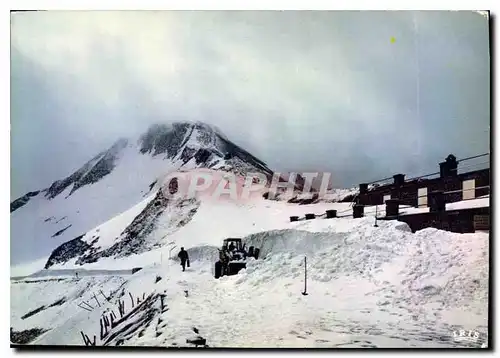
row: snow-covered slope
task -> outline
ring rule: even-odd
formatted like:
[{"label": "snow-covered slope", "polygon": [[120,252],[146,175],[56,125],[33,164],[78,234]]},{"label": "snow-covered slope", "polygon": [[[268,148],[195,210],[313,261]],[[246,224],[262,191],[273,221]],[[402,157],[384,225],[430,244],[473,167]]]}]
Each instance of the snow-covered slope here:
[{"label": "snow-covered slope", "polygon": [[141,202],[150,192],[156,180],[167,173],[180,169],[211,168],[243,174],[249,171],[272,175],[272,171],[261,161],[233,143],[216,128],[198,122],[196,123],[181,123],[154,125],[138,139],[120,139],[108,150],[100,153],[68,177],[53,183],[49,188],[29,193],[11,203],[11,264],[27,263],[43,257],[48,257],[54,248],[63,243],[85,234],[92,229]]},{"label": "snow-covered slope", "polygon": [[[163,255],[167,257],[172,249],[183,246],[189,248],[202,245],[219,246],[225,237],[239,237],[268,230],[286,228],[290,227],[289,215],[303,215],[311,211],[323,215],[326,209],[336,208],[340,211],[352,210],[349,203],[323,203],[311,205],[300,205],[279,201],[264,200],[260,194],[248,200],[217,200],[201,195],[188,199],[168,200],[164,195],[161,187],[157,187],[148,197],[127,211],[89,231],[84,235],[64,243],[54,250],[43,267],[48,268],[72,268],[77,267],[98,268],[117,267],[128,268],[143,256],[155,262]],[[118,257],[125,259],[116,262]]]}]

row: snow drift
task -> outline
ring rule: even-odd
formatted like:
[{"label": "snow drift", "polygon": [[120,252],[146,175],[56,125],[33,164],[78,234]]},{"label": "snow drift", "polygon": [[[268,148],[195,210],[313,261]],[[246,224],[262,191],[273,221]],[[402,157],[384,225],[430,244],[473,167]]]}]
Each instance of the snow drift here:
[{"label": "snow drift", "polygon": [[[121,340],[112,340],[106,344],[162,346],[193,346],[188,342],[201,335],[210,347],[464,347],[476,344],[454,341],[453,331],[460,329],[479,331],[482,335],[477,344],[486,343],[488,284],[488,234],[458,234],[429,229],[412,234],[405,224],[394,221],[381,222],[376,229],[371,218],[343,219],[314,220],[288,224],[288,228],[252,233],[243,237],[246,243],[261,247],[262,257],[258,260],[250,260],[245,269],[235,276],[213,279],[212,270],[216,246],[194,245],[188,248],[191,257],[191,267],[182,274],[177,260],[166,260],[152,265],[147,256],[143,256],[144,269],[132,275],[115,273],[108,280],[105,276],[70,278],[61,280],[23,279],[13,283],[12,297],[27,297],[13,302],[12,328],[17,332],[35,327],[44,330],[32,343],[43,344],[82,344],[80,329],[91,337],[99,330],[99,314],[108,309],[114,309],[120,297],[146,297],[151,294],[164,294],[166,309],[159,309],[158,301],[118,330]],[[89,313],[75,305],[82,300],[92,301],[91,292],[101,289],[112,298],[106,305]],[[308,261],[308,296],[300,295],[304,288],[304,256]],[[42,306],[43,310],[26,318],[21,317]],[[59,305],[49,306],[63,297],[65,301]],[[124,327],[137,327],[131,331]]]}]

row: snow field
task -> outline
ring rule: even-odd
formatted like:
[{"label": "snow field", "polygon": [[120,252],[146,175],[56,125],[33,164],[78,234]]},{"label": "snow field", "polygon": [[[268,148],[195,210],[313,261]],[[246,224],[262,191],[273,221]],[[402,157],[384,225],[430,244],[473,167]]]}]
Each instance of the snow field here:
[{"label": "snow field", "polygon": [[[122,276],[113,284],[118,285],[124,280],[123,288],[137,296],[150,292],[166,292],[168,310],[155,316],[162,324],[147,328],[142,336],[135,335],[124,344],[135,345],[173,345],[186,346],[186,339],[192,338],[194,326],[212,347],[448,347],[464,345],[453,341],[452,332],[457,328],[478,330],[485,333],[487,328],[488,234],[458,234],[428,229],[412,234],[404,223],[382,221],[379,228],[374,228],[371,218],[321,220],[295,223],[296,229],[281,229],[247,235],[245,241],[261,247],[261,259],[252,261],[237,275],[214,280],[212,273],[216,248],[212,246],[193,246],[189,248],[191,267],[183,274],[177,261],[164,259],[162,265],[151,266],[131,276]],[[13,327],[17,330],[45,322],[64,328],[65,335],[57,328],[42,335],[36,343],[81,344],[80,329],[88,334],[99,329],[98,319],[82,309],[78,317],[66,319],[68,314],[49,308],[44,315],[58,315],[63,322],[37,314],[25,320],[13,317]],[[44,302],[53,301],[65,290],[59,282],[47,282],[37,289],[34,283],[19,283],[35,303],[46,297]],[[308,296],[303,296],[304,255],[308,263]],[[20,302],[16,312],[32,306]],[[156,275],[162,276],[162,280],[155,284]],[[93,281],[92,285],[101,285],[101,281]]]}]

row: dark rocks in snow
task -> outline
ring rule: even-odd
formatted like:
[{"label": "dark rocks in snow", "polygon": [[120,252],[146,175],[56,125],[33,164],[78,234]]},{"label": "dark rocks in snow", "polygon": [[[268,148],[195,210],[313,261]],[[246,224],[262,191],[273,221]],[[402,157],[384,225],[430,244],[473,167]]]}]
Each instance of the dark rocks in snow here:
[{"label": "dark rocks in snow", "polygon": [[69,195],[70,195],[83,186],[95,183],[113,171],[119,153],[128,145],[128,140],[124,139],[120,139],[110,148],[107,151],[100,153],[89,161],[81,168],[66,178],[55,182],[48,188],[46,195],[49,199],[52,199],[61,193],[73,183],[73,187]]},{"label": "dark rocks in snow", "polygon": [[185,164],[194,157],[195,154],[197,150],[193,148],[185,146],[180,155],[180,159],[184,162],[182,163]]},{"label": "dark rocks in snow", "polygon": [[51,266],[58,263],[63,263],[68,261],[73,258],[83,254],[92,246],[80,239],[85,235],[82,235],[72,240],[62,244],[53,251],[45,265],[45,269],[47,269]]},{"label": "dark rocks in snow", "polygon": [[27,313],[20,318],[23,320],[24,320],[46,309],[48,307],[44,306],[41,306]]},{"label": "dark rocks in snow", "polygon": [[48,306],[51,307],[59,306],[65,303],[66,302],[66,298],[64,297],[62,298],[57,301],[56,301],[50,305]]},{"label": "dark rocks in snow", "polygon": [[142,135],[140,139],[140,146],[141,144],[140,152],[144,154],[147,153],[152,153],[154,156],[159,154],[166,153],[168,158],[172,158],[179,153],[178,152],[183,145],[183,141],[186,136],[187,131],[191,130],[189,123],[173,123],[171,126],[166,124],[155,124],[150,127],[145,134]]},{"label": "dark rocks in snow", "polygon": [[20,331],[15,331],[11,326],[10,331],[10,339],[11,343],[16,344],[27,344],[31,342],[38,337],[44,333],[48,331],[48,330],[40,328],[34,328],[26,330]]},{"label": "dark rocks in snow", "polygon": [[29,202],[30,198],[37,196],[40,192],[41,191],[32,191],[17,199],[10,203],[10,211],[11,213],[23,206],[27,204]]},{"label": "dark rocks in snow", "polygon": [[156,183],[157,183],[157,180],[156,180],[149,185],[149,191],[151,191]]},{"label": "dark rocks in snow", "polygon": [[236,157],[253,166],[259,171],[263,172],[264,174],[272,176],[272,172],[263,161],[260,160],[245,150],[235,144],[228,139],[224,137],[219,134],[218,138],[221,144],[221,151],[227,155],[231,155],[231,158]]},{"label": "dark rocks in snow", "polygon": [[197,165],[203,164],[208,162],[212,154],[212,152],[207,149],[203,148],[202,148],[198,150],[197,150],[194,156],[195,160]]},{"label": "dark rocks in snow", "polygon": [[51,236],[52,238],[56,237],[60,235],[70,227],[73,225],[71,224],[66,227],[58,231]]},{"label": "dark rocks in snow", "polygon": [[67,218],[67,216],[65,216],[61,218],[57,221],[56,220],[56,224],[57,224],[63,220]]},{"label": "dark rocks in snow", "polygon": [[[223,159],[234,162],[239,160],[252,171],[262,172],[271,178],[272,172],[266,164],[229,140],[216,127],[199,122],[194,123],[184,122],[176,122],[171,125],[161,124],[156,124],[150,127],[146,133],[140,137],[140,153],[150,153],[154,156],[160,154],[166,153],[168,158],[173,158],[177,156],[184,164],[194,158],[198,166],[210,168],[219,159]],[[202,146],[194,148],[187,143],[191,139]]]},{"label": "dark rocks in snow", "polygon": [[47,306],[43,305],[27,313],[20,318],[23,320],[24,320],[41,312],[48,308],[62,305],[63,304],[66,302],[66,298],[64,297]]}]

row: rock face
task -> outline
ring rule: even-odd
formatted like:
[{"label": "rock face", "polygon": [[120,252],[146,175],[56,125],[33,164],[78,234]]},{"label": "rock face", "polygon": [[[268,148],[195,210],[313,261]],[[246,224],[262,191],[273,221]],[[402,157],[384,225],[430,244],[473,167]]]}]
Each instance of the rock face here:
[{"label": "rock face", "polygon": [[150,127],[146,133],[139,138],[140,152],[144,154],[148,153],[154,156],[163,155],[170,159],[178,158],[185,164],[194,159],[195,163],[198,167],[214,168],[233,171],[239,174],[244,174],[249,171],[260,172],[272,177],[272,172],[265,163],[232,142],[217,128],[200,122],[194,123],[175,123],[171,125],[161,124],[157,124]]},{"label": "rock face", "polygon": [[89,185],[95,183],[107,175],[111,173],[115,166],[115,163],[121,150],[127,145],[128,140],[124,139],[120,139],[109,149],[107,151],[100,153],[88,162],[81,168],[68,177],[53,183],[46,191],[46,197],[51,199],[63,192],[68,187],[73,183],[73,187],[69,195],[85,185]]},{"label": "rock face", "polygon": [[82,235],[74,239],[63,244],[54,250],[50,256],[44,268],[47,269],[55,264],[67,262],[73,258],[86,253],[84,252],[92,246],[80,239],[84,236]]}]

